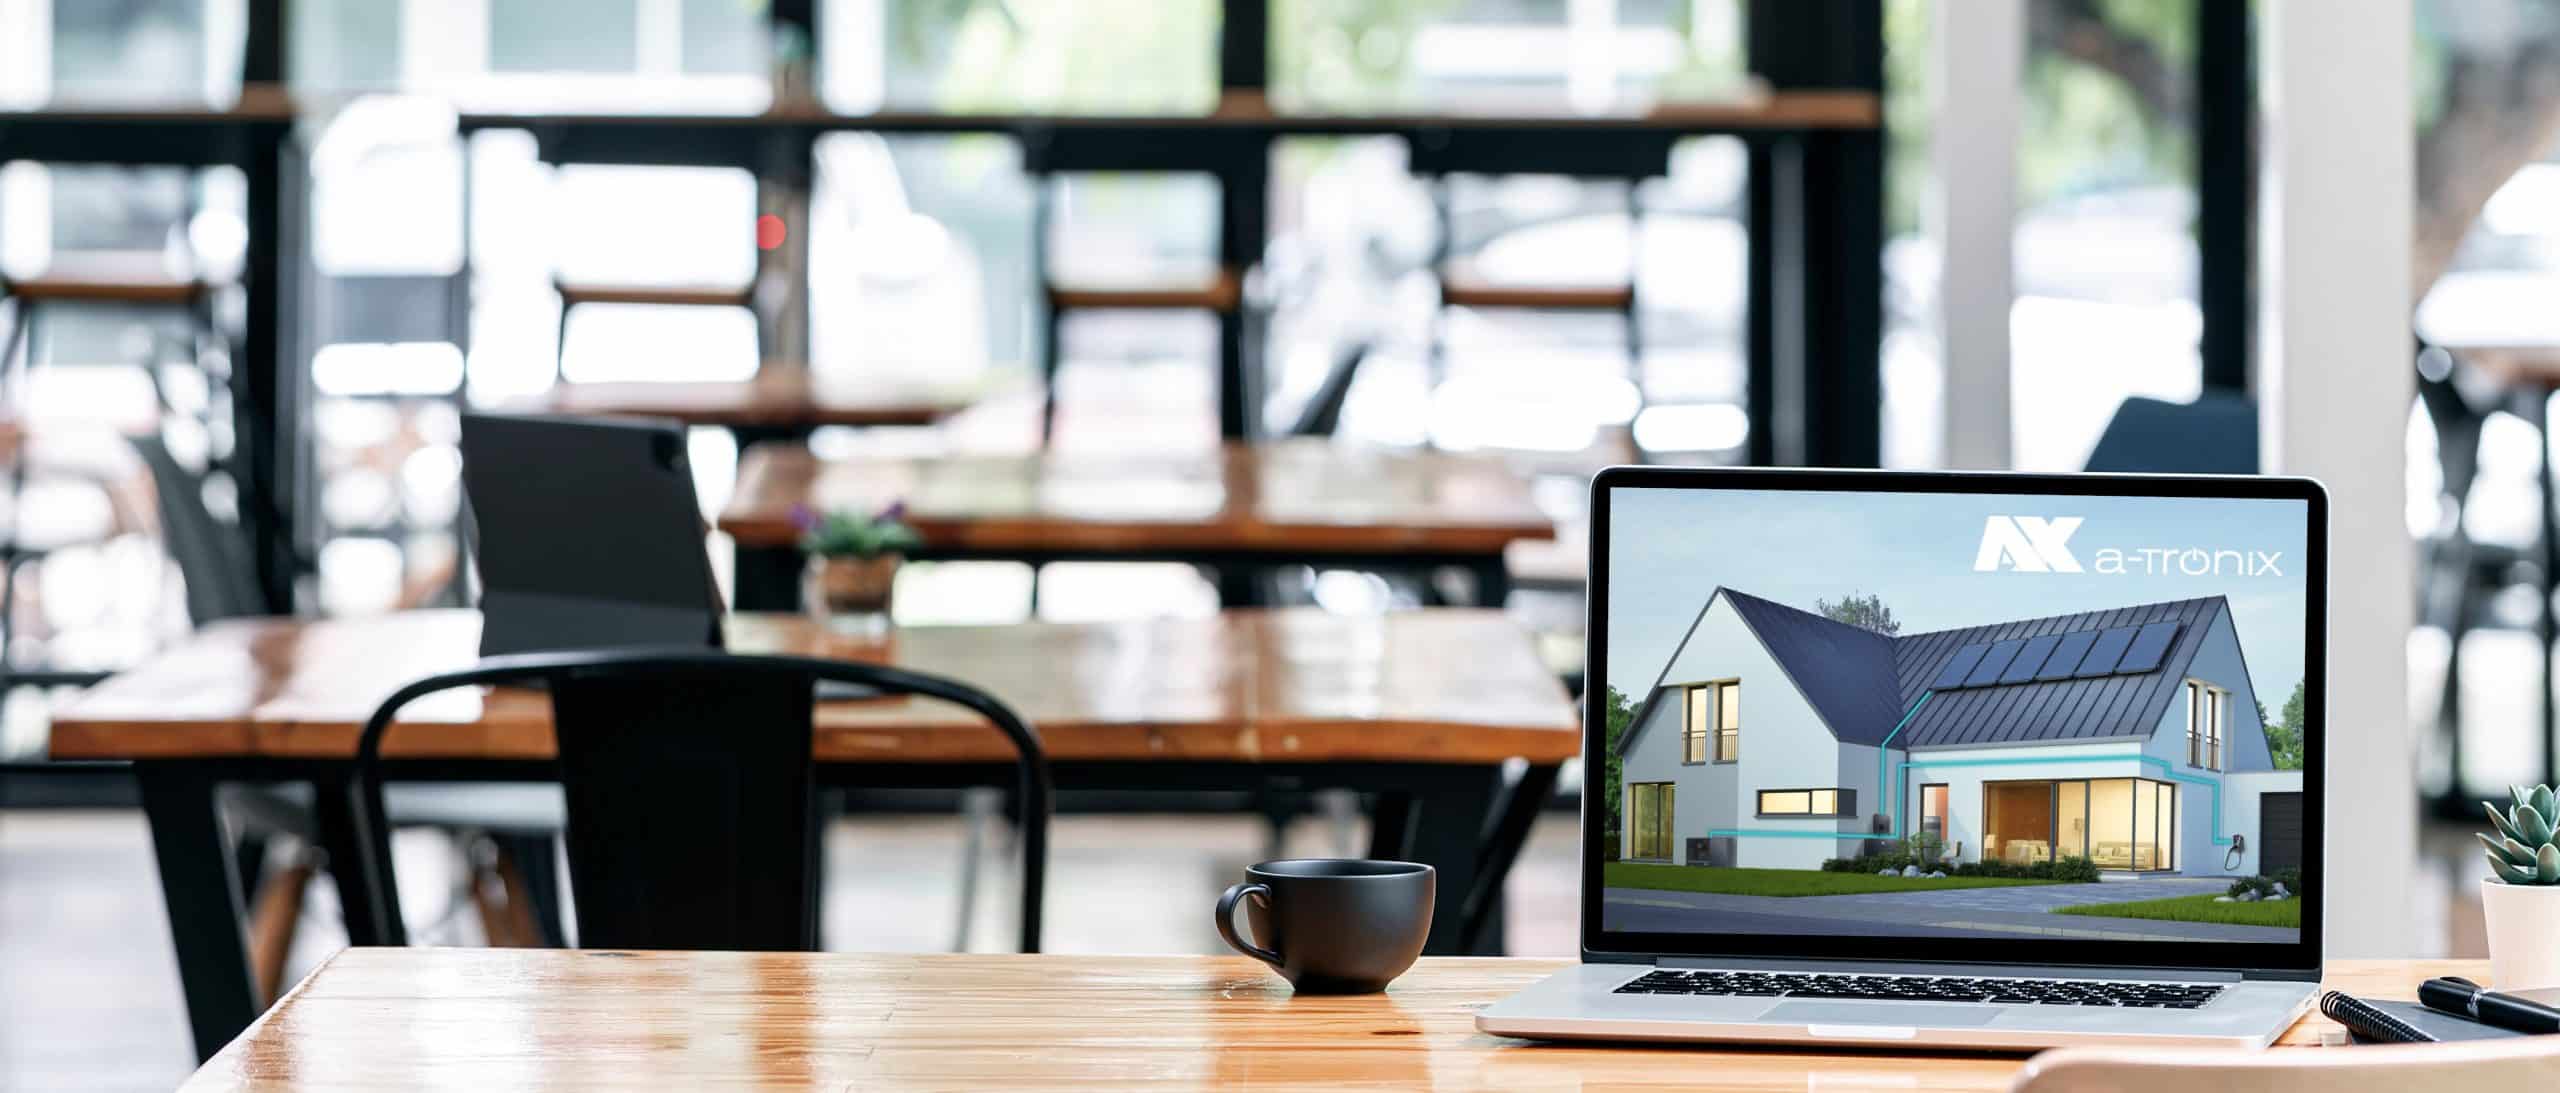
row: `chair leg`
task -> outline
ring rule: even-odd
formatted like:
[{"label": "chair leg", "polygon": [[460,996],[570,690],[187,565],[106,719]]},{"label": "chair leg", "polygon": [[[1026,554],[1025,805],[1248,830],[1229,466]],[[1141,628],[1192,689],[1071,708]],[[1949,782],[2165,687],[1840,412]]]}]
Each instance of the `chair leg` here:
[{"label": "chair leg", "polygon": [[243,901],[254,901],[261,885],[267,880],[267,864],[270,846],[269,836],[261,831],[243,831],[235,840],[233,852]]},{"label": "chair leg", "polygon": [[952,952],[969,952],[981,869],[992,829],[997,821],[1004,802],[1001,791],[984,788],[975,788],[962,791],[961,812],[964,823],[964,839],[959,861],[959,883],[955,929]]},{"label": "chair leg", "polygon": [[[21,557],[13,548],[1,547],[7,554],[5,560],[0,560],[0,671],[5,671],[14,666],[11,655],[15,625],[17,576]],[[20,506],[15,504],[21,494],[12,489],[12,520],[22,515]]]},{"label": "chair leg", "polygon": [[560,894],[555,840],[552,836],[532,834],[495,834],[490,837],[498,848],[507,871],[500,874],[503,881],[512,872],[514,888],[510,890],[510,902],[521,902],[532,932],[529,945],[564,949],[567,944],[563,924],[565,920]]},{"label": "chair leg", "polygon": [[304,900],[316,870],[307,853],[298,853],[289,864],[273,872],[258,886],[248,924],[248,946],[254,983],[262,1004],[274,1002],[285,986],[283,979],[294,938],[298,932]]},{"label": "chair leg", "polygon": [[1060,343],[1063,324],[1054,302],[1047,294],[1049,238],[1053,203],[1051,178],[1044,175],[1036,177],[1032,223],[1031,272],[1033,281],[1041,299],[1043,331],[1039,360],[1042,379],[1039,437],[1042,448],[1048,447],[1052,440],[1058,399],[1057,384],[1064,357]]},{"label": "chair leg", "polygon": [[557,384],[565,380],[566,336],[569,326],[569,318],[572,305],[565,299],[561,301],[556,333],[553,383]]},{"label": "chair leg", "polygon": [[1628,365],[1628,378],[1638,397],[1637,413],[1641,414],[1649,404],[1642,323],[1642,278],[1644,251],[1645,217],[1641,178],[1632,178],[1627,181],[1626,202],[1629,224],[1629,267],[1627,271],[1628,293],[1622,316]]},{"label": "chair leg", "polygon": [[540,946],[543,937],[533,911],[529,887],[513,853],[505,843],[493,838],[484,841],[490,851],[485,858],[475,857],[470,887],[471,898],[488,944],[493,947],[524,948]]},{"label": "chair leg", "polygon": [[6,401],[15,402],[26,393],[14,389],[19,386],[18,380],[28,370],[17,367],[18,352],[23,344],[27,347],[29,369],[32,364],[33,346],[27,335],[32,323],[32,304],[20,299],[13,307],[6,338],[0,340],[0,396],[5,396]]},{"label": "chair leg", "polygon": [[[1455,255],[1453,195],[1451,182],[1447,176],[1434,176],[1426,182],[1431,198],[1437,235],[1428,259],[1434,280],[1444,289]],[[1445,339],[1448,306],[1436,296],[1426,325],[1424,353],[1424,390],[1426,398],[1435,393],[1445,382],[1447,370]]]}]

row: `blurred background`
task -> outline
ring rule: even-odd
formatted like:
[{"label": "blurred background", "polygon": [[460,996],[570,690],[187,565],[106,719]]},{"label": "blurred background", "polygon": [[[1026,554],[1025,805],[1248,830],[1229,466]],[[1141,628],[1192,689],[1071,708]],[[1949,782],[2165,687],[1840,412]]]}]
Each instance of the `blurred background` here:
[{"label": "blurred background", "polygon": [[[202,479],[215,518],[262,527],[269,574],[299,612],[345,617],[461,601],[459,413],[534,400],[557,384],[744,380],[778,348],[748,308],[562,303],[561,282],[752,286],[781,252],[805,252],[806,368],[843,385],[960,385],[985,396],[940,426],[816,431],[818,454],[1025,452],[1040,447],[1045,361],[1056,360],[1057,450],[1208,450],[1236,431],[1498,455],[1532,475],[1559,542],[1513,551],[1514,613],[1560,677],[1580,679],[1582,480],[1616,462],[2086,468],[2128,398],[2186,405],[2261,399],[2266,4],[2225,0],[1873,0],[1800,6],[1732,0],[1268,0],[1260,88],[1281,116],[1660,115],[1796,85],[1871,89],[1883,123],[1810,168],[1740,136],[1685,136],[1644,176],[1564,141],[1544,174],[1417,170],[1415,144],[1396,134],[1284,135],[1231,173],[1047,168],[1013,127],[829,132],[798,195],[749,170],[559,162],[525,118],[554,113],[753,114],[812,72],[815,109],[844,114],[1085,119],[1129,128],[1233,105],[1220,50],[1232,4],[1173,0],[0,0],[0,110],[216,108],[242,99],[249,64],[279,64],[295,152],[279,180],[236,167],[99,166],[29,155],[0,164],[0,280],[99,270],[212,287],[174,314],[9,303],[7,552],[0,792],[0,1086],[48,1087],[100,1047],[19,987],[37,967],[98,982],[131,1049],[96,1084],[169,1085],[188,1065],[145,833],[126,787],[46,759],[47,718],[72,676],[133,665],[198,621],[123,435],[153,433]],[[2336,592],[2411,598],[2406,711],[2354,709],[2408,732],[2407,791],[2424,821],[2408,952],[2477,955],[2466,824],[2479,798],[2553,769],[2550,405],[2560,347],[2560,2],[2416,0],[2408,33],[2414,142],[2405,429],[2358,442],[2402,453],[2409,586]],[[1348,838],[1320,812],[1269,833],[1255,816],[1064,819],[1058,870],[1105,878],[1059,916],[1057,949],[1207,951],[1206,894],[1273,843],[1322,851]],[[913,564],[896,599],[901,624],[1209,614],[1213,584],[1184,565]],[[829,931],[844,948],[948,948],[956,817],[864,816],[838,832],[881,864],[851,881],[900,909]],[[1754,261],[1771,202],[1790,203],[1839,264],[1826,284],[1860,299],[1795,301],[1806,327],[1793,355],[1759,348]],[[1174,283],[1232,269],[1236,187],[1259,182],[1263,238],[1241,267],[1241,312],[1104,309],[1052,315],[1043,285]],[[1572,773],[1512,883],[1511,952],[1572,953]],[[1430,590],[1369,572],[1297,570],[1279,600],[1362,614],[1424,602]],[[1630,290],[1625,306],[1545,310],[1452,306],[1442,273],[1454,262],[1478,283]],[[705,514],[726,504],[740,453],[730,431],[697,428],[691,446]],[[1143,865],[1172,861],[1198,892],[1175,913],[1107,894]],[[1234,337],[1261,396],[1223,423],[1218,363]],[[757,227],[779,200],[806,200],[805,233],[777,248]],[[1985,161],[2011,188],[1989,219],[1968,186]],[[329,950],[327,894],[317,888],[300,960]],[[1988,90],[1960,80],[1986,52],[2015,70]],[[243,287],[262,278],[284,302],[267,324]],[[263,351],[279,362],[264,386],[234,381]],[[2007,284],[1949,274],[1991,254]]]}]

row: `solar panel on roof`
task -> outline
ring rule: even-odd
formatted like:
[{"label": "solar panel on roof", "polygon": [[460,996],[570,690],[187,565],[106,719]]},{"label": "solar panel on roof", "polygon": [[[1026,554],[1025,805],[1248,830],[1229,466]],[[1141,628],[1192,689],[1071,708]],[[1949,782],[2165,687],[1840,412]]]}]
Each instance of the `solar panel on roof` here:
[{"label": "solar panel on roof", "polygon": [[2032,680],[2061,639],[2061,635],[2045,635],[2027,639],[2024,645],[2009,665],[2000,675],[1997,682],[2003,684],[2023,683]]},{"label": "solar panel on roof", "polygon": [[1997,681],[2013,660],[2026,642],[2022,639],[2007,639],[1992,644],[1972,672],[1968,674],[1963,685],[1968,688],[1987,686]]},{"label": "solar panel on roof", "polygon": [[1987,643],[1971,643],[1958,648],[1930,685],[1932,689],[1951,689],[1961,687],[1970,672],[1980,660],[1989,647]]},{"label": "solar panel on roof", "polygon": [[2071,678],[2097,636],[2097,631],[2078,631],[2062,635],[2034,677],[2038,681],[2051,681]]},{"label": "solar panel on roof", "polygon": [[2177,621],[2163,621],[2143,624],[2114,670],[2119,674],[2147,673],[2159,668],[2179,628]]},{"label": "solar panel on roof", "polygon": [[2078,678],[2093,678],[2114,674],[2118,663],[2138,631],[2138,627],[2126,626],[2107,629],[2100,633],[2074,674]]}]

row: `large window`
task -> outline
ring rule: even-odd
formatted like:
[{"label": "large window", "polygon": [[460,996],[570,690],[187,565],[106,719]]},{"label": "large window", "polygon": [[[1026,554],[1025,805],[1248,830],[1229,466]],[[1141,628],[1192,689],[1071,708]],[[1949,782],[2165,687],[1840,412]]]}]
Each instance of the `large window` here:
[{"label": "large window", "polygon": [[1739,681],[1730,680],[1691,686],[1685,694],[1683,763],[1698,764],[1712,760],[1719,763],[1736,762],[1739,757]]},{"label": "large window", "polygon": [[1856,806],[1855,789],[1823,788],[1764,790],[1757,794],[1757,813],[1765,817],[1841,817],[1853,814]]},{"label": "large window", "polygon": [[2024,865],[2050,860],[2053,856],[2054,783],[2038,782],[1987,783],[1984,787],[1982,860]]},{"label": "large window", "polygon": [[1984,787],[1984,859],[2024,865],[2066,857],[2088,857],[2103,869],[2159,871],[2175,869],[2176,788],[2172,783],[2143,779],[2120,778],[2050,782],[2036,781],[1987,783]]},{"label": "large window", "polygon": [[1632,783],[1626,786],[1627,798],[1629,844],[1627,856],[1636,859],[1668,860],[1672,857],[1675,789],[1672,783]]},{"label": "large window", "polygon": [[2185,685],[2188,720],[2187,735],[2189,750],[2188,762],[2191,766],[2217,771],[2224,770],[2224,743],[2227,738],[2230,692],[2190,679]]},{"label": "large window", "polygon": [[2103,869],[2166,870],[2174,868],[2175,787],[2168,783],[2142,779],[2108,779],[2089,782],[2089,816],[2091,828],[2087,854]]}]

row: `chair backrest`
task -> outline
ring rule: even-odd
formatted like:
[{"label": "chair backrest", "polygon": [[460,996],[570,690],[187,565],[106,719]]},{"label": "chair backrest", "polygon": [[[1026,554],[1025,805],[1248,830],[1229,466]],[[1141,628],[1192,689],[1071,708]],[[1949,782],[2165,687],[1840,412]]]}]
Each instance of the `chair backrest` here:
[{"label": "chair backrest", "polygon": [[354,813],[367,857],[360,874],[382,919],[376,931],[386,944],[403,945],[382,802],[381,740],[402,707],[427,694],[468,685],[537,685],[547,688],[553,709],[558,768],[567,807],[566,842],[580,944],[588,947],[802,951],[817,948],[819,814],[814,801],[812,745],[816,682],[858,683],[886,695],[917,695],[961,705],[984,717],[1016,747],[1024,862],[1021,946],[1038,952],[1051,780],[1038,737],[1010,708],[981,690],[943,678],[873,665],[799,657],[743,656],[685,647],[491,657],[468,669],[420,680],[401,688],[374,711],[357,746]]},{"label": "chair backrest", "polygon": [[151,474],[164,541],[183,578],[190,618],[197,626],[222,619],[275,614],[259,590],[250,565],[248,547],[237,530],[216,520],[203,501],[203,479],[180,465],[157,436],[139,436],[130,441]]},{"label": "chair backrest", "polygon": [[2547,1089],[2560,1087],[2560,1037],[2525,1037],[2455,1043],[2362,1046],[2336,1049],[2281,1048],[2258,1052],[2191,1049],[2074,1048],[2047,1052],[2031,1059],[2012,1087],[2012,1093],[2397,1093],[2408,1090],[2463,1089]]},{"label": "chair backrest", "polygon": [[2257,409],[2253,400],[2242,394],[2208,390],[2191,403],[2182,404],[2131,396],[2118,407],[2086,463],[2086,471],[2112,472],[2255,474],[2260,466]]}]

